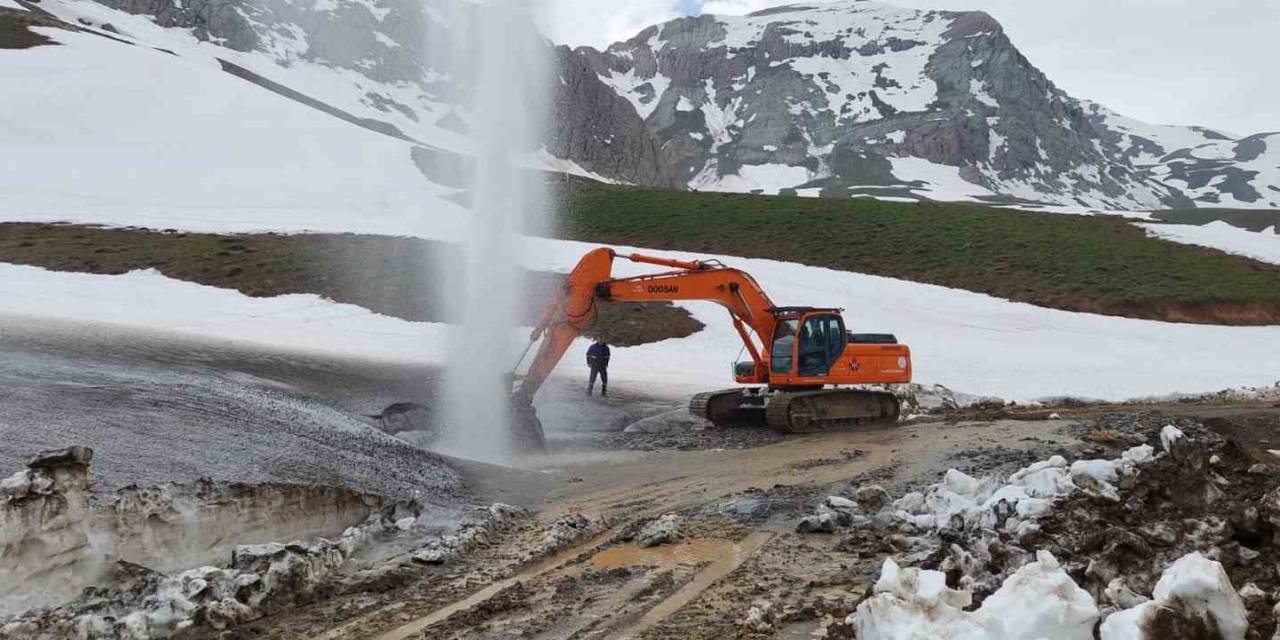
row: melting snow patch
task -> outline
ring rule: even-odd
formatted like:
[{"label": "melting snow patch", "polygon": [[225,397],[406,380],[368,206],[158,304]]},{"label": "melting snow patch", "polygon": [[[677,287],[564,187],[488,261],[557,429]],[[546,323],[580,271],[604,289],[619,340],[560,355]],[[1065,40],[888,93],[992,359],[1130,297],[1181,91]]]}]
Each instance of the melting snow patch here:
[{"label": "melting snow patch", "polygon": [[981,186],[966,181],[960,177],[959,167],[937,164],[920,158],[910,157],[890,158],[893,176],[905,183],[920,182],[924,184],[910,189],[918,195],[940,201],[976,201],[979,196],[994,196],[994,193]]},{"label": "melting snow patch", "polygon": [[809,171],[803,167],[795,167],[782,164],[764,164],[760,165],[743,165],[736,175],[721,176],[718,181],[711,181],[696,177],[692,186],[708,191],[745,192],[758,191],[767,194],[776,194],[782,189],[795,187],[810,180]]},{"label": "melting snow patch", "polygon": [[970,79],[970,93],[980,102],[985,105],[995,108],[999,108],[999,103],[987,92],[985,83],[975,79]]},{"label": "melting snow patch", "polygon": [[1121,476],[1137,473],[1137,466],[1152,459],[1154,451],[1151,446],[1143,445],[1127,450],[1118,460],[1082,460],[1070,464],[1061,455],[1035,463],[1011,475],[1004,486],[991,478],[979,480],[953,469],[947,471],[942,481],[920,492],[909,493],[892,504],[899,519],[923,529],[960,528],[971,530],[1001,528],[1014,533],[1024,533],[1035,528],[1034,520],[1048,512],[1054,500],[1079,491],[1110,499],[1119,498],[1114,484]]},{"label": "melting snow patch", "polygon": [[1160,438],[1162,446],[1165,451],[1170,451],[1174,443],[1184,437],[1184,433],[1179,429],[1172,425],[1167,425],[1160,431]]},{"label": "melting snow patch", "polygon": [[1200,226],[1190,225],[1143,223],[1138,225],[1146,231],[1148,235],[1179,243],[1207,247],[1273,264],[1280,264],[1280,238],[1274,226],[1260,232],[1254,232],[1239,228],[1222,221],[1216,221]]},{"label": "melting snow patch", "polygon": [[1099,615],[1092,597],[1073,582],[1050,553],[1040,551],[1035,562],[1027,564],[1007,579],[1001,588],[988,598],[977,611],[965,612],[972,600],[970,592],[948,589],[943,572],[901,568],[892,560],[886,560],[872,598],[864,602],[846,620],[860,640],[910,640],[921,638],[944,640],[1029,640],[1039,638],[1053,638],[1057,640],[1089,640]]}]

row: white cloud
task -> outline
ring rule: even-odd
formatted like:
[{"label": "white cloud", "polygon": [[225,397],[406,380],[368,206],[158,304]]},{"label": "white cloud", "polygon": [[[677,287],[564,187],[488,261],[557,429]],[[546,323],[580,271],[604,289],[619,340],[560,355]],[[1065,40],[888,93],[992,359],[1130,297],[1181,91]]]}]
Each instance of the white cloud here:
[{"label": "white cloud", "polygon": [[542,0],[545,8],[543,12],[544,28],[547,34],[553,41],[573,46],[586,45],[603,48],[612,43],[628,39],[648,27],[680,16],[674,0]]},{"label": "white cloud", "polygon": [[706,0],[703,4],[703,12],[714,14],[728,14],[739,15],[756,11],[775,6],[787,4],[797,4],[793,1],[779,0]]},{"label": "white cloud", "polygon": [[[1274,81],[1274,61],[1280,59],[1280,0],[1078,0],[1071,2],[1012,0],[889,0],[892,4],[923,9],[984,10],[1000,20],[1019,49],[1053,81],[1076,97],[1098,101],[1126,115],[1157,124],[1198,124],[1241,134],[1280,130],[1280,84]],[[541,0],[549,4],[549,35],[558,42],[602,46],[631,36],[649,25],[678,16],[676,0]],[[740,14],[797,2],[793,0],[703,0],[701,9],[708,13]]]}]

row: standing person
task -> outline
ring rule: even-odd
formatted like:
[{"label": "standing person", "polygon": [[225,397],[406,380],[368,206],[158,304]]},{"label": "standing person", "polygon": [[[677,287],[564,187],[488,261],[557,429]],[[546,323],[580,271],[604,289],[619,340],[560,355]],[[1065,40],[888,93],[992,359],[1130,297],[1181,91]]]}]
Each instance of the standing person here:
[{"label": "standing person", "polygon": [[610,349],[603,339],[597,339],[593,345],[588,349],[586,357],[590,372],[588,391],[588,396],[592,395],[597,375],[601,381],[601,397],[607,397],[608,376],[607,371],[610,358]]}]

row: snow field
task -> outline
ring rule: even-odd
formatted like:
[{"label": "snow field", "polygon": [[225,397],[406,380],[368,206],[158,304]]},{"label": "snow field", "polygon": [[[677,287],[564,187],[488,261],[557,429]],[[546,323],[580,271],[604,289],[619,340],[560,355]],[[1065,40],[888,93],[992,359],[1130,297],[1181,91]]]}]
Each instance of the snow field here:
[{"label": "snow field", "polygon": [[[163,216],[179,216],[231,227],[260,228],[277,219],[351,216],[358,211],[377,217],[412,217],[449,190],[427,181],[410,161],[410,144],[357,127],[236,78],[203,61],[171,55],[145,47],[124,45],[92,34],[37,27],[38,31],[65,46],[44,46],[0,56],[0,75],[11,77],[43,76],[43,81],[24,83],[22,91],[8,92],[0,105],[5,153],[0,161],[0,210],[9,219],[63,219],[84,215],[135,224],[157,224]],[[80,95],[93,96],[93,109],[86,109],[81,101],[64,99],[70,86]]]},{"label": "snow field", "polygon": [[1150,235],[1176,242],[1207,247],[1273,264],[1280,264],[1280,236],[1275,225],[1260,232],[1253,232],[1233,226],[1224,221],[1216,221],[1201,226],[1147,223],[1137,224]]},{"label": "snow field", "polygon": [[376,314],[358,306],[336,303],[314,295],[288,295],[269,298],[251,298],[238,292],[170,279],[151,269],[113,276],[48,271],[34,267],[0,264],[0,299],[6,300],[0,315],[0,331],[5,325],[35,324],[43,317],[146,329],[271,348],[293,349],[391,361],[438,362],[444,359],[451,330],[449,325],[408,322]]},{"label": "snow field", "polygon": [[[777,303],[843,307],[851,331],[891,331],[912,347],[915,381],[1021,401],[1064,395],[1114,400],[1174,393],[1199,393],[1246,386],[1269,386],[1275,382],[1274,362],[1280,359],[1280,327],[1221,327],[1134,320],[1052,310],[960,290],[768,260],[641,250],[645,253],[682,259],[717,259],[752,274]],[[110,323],[223,339],[397,361],[438,362],[451,330],[443,325],[403,321],[309,295],[256,299],[235,292],[172,280],[152,271],[109,277],[0,264],[0,293],[6,301],[5,313]],[[661,393],[684,394],[733,384],[729,365],[746,354],[725,310],[712,303],[680,303],[707,328],[689,337],[615,350],[614,383]],[[567,273],[595,244],[528,238],[523,249],[526,268]],[[280,229],[288,231],[388,230],[398,221],[365,216],[355,220],[315,217],[305,226]],[[558,374],[576,377],[588,342],[580,339],[570,350]],[[655,271],[620,259],[614,266],[618,277]],[[164,217],[140,222],[185,228],[184,219]],[[89,216],[81,221],[123,225],[129,218]],[[421,224],[409,232],[431,238],[435,230]],[[621,254],[638,250],[617,246]]]},{"label": "snow field", "polygon": [[890,158],[893,176],[904,182],[923,182],[923,186],[911,188],[916,194],[933,200],[948,201],[980,202],[978,196],[995,196],[996,194],[980,186],[964,180],[959,176],[960,168],[937,164],[924,159],[912,157]]},{"label": "snow field", "polygon": [[[271,231],[400,235],[450,241],[464,240],[468,211],[446,199],[456,191],[427,181],[410,162],[411,144],[361,129],[222,72],[211,55],[188,35],[83,0],[47,0],[47,8],[70,19],[82,14],[94,25],[109,21],[127,34],[184,53],[177,56],[84,33],[41,29],[62,44],[0,54],[0,72],[11,78],[40,77],[0,100],[4,153],[0,162],[0,220],[59,221],[223,233]],[[850,330],[893,332],[913,348],[916,381],[1016,400],[1069,395],[1112,400],[1273,384],[1280,351],[1280,328],[1181,325],[1056,311],[946,288],[780,262],[668,252],[646,252],[686,259],[715,258],[753,274],[778,303],[844,307]],[[385,359],[434,362],[448,328],[388,318],[311,296],[264,300],[165,278],[155,273],[98,277],[5,266],[0,281],[5,313],[75,319]],[[682,393],[731,384],[730,365],[743,348],[723,309],[708,303],[681,304],[708,327],[692,337],[617,351],[616,383]],[[566,272],[594,245],[528,238],[524,248],[529,268]],[[900,177],[951,186],[927,195],[943,199],[977,193],[951,168],[903,158],[894,165]],[[808,178],[803,169],[765,165],[744,168],[745,179],[760,187],[795,186]],[[94,97],[94,110],[63,98],[70,85]],[[619,262],[619,275],[653,271]],[[567,362],[579,357],[586,343],[576,345]],[[560,373],[579,375],[568,365]]]},{"label": "snow field", "polygon": [[721,176],[717,174],[715,165],[709,165],[708,170],[699,178],[695,178],[692,185],[703,191],[742,193],[759,192],[768,195],[777,195],[781,189],[792,188],[810,181],[812,177],[809,171],[803,167],[796,167],[780,164],[767,164],[763,165],[742,165],[737,174]]},{"label": "snow field", "polygon": [[[1181,391],[1192,392],[1274,384],[1274,362],[1280,355],[1280,327],[1215,327],[1126,319],[1052,310],[942,287],[774,261],[676,252],[638,250],[645,253],[681,259],[716,259],[752,274],[777,304],[844,307],[847,326],[854,331],[892,332],[912,347],[915,381],[1022,401],[1060,394],[1116,400]],[[612,375],[631,384],[668,383],[693,389],[730,383],[730,363],[743,347],[723,308],[710,303],[681,303],[708,328],[688,338],[618,350]],[[530,239],[529,268],[565,272],[594,244]],[[614,273],[623,276],[654,272],[649,268],[618,260]],[[1199,355],[1207,350],[1224,356],[1207,360]],[[570,362],[579,357],[585,343],[568,356]],[[638,249],[617,247],[622,254]]]}]

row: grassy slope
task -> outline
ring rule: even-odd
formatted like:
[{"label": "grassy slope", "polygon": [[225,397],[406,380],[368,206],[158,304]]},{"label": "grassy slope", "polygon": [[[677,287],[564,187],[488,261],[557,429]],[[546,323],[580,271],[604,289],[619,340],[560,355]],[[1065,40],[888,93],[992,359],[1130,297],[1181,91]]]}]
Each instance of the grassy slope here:
[{"label": "grassy slope", "polygon": [[1149,238],[1139,229],[1119,219],[1023,212],[960,204],[923,204],[647,190],[603,186],[575,181],[569,185],[569,211],[563,232],[566,237],[588,241],[782,260],[937,284],[1055,308],[1166,320],[1234,324],[1268,324],[1280,322],[1280,268],[1216,251]]},{"label": "grassy slope", "polygon": [[[438,272],[440,252],[456,251],[449,245],[417,239],[359,235],[269,234],[220,235],[33,223],[0,223],[0,262],[30,265],[54,270],[117,275],[136,269],[155,268],[169,277],[239,291],[249,296],[264,297],[295,293],[314,293],[333,300],[358,305],[379,313],[408,320],[436,322],[454,320],[459,309],[443,300]],[[684,309],[665,304],[604,306],[599,323],[587,334],[623,346],[691,335],[703,326]],[[525,321],[531,325],[540,318],[543,305],[561,281],[560,276],[529,271],[525,284],[533,293]]]}]

